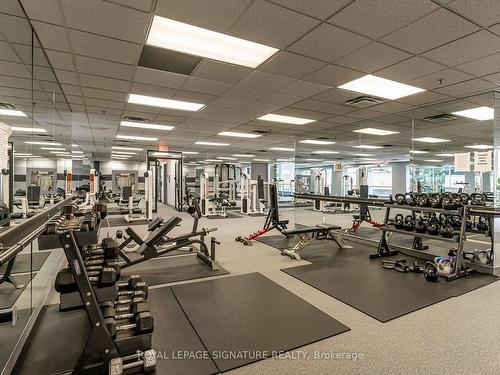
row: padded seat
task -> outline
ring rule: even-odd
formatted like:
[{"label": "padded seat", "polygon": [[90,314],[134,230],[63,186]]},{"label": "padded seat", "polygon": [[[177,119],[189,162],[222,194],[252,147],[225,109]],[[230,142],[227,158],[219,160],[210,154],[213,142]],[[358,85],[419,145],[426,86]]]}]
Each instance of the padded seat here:
[{"label": "padded seat", "polygon": [[341,227],[337,225],[327,224],[319,224],[315,226],[310,226],[286,229],[282,231],[282,234],[286,236],[288,235],[301,234],[311,233],[324,231],[335,230],[339,230],[342,228]]}]

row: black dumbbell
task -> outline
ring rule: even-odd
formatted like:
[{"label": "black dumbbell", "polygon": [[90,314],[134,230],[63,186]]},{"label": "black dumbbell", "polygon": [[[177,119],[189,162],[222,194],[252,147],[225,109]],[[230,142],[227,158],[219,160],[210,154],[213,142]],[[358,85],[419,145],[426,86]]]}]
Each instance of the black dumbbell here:
[{"label": "black dumbbell", "polygon": [[131,298],[135,299],[136,298],[141,298],[146,301],[148,293],[143,291],[144,290],[139,290],[137,291],[126,291],[125,293],[127,294],[121,294],[119,293],[124,293],[119,291],[118,293],[118,297],[117,302],[118,302],[125,299],[126,300],[130,300]]},{"label": "black dumbbell", "polygon": [[148,291],[148,285],[146,282],[142,281],[141,282],[137,282],[133,288],[125,287],[127,288],[118,288],[118,295],[121,296],[129,296],[134,294],[134,292],[143,291],[147,297]]},{"label": "black dumbbell", "polygon": [[100,271],[104,269],[105,268],[114,268],[116,273],[116,280],[120,279],[121,273],[121,267],[117,260],[109,260],[101,259],[103,260],[99,262],[95,261],[90,261],[92,262],[85,261],[85,266],[88,272],[93,271]]},{"label": "black dumbbell", "polygon": [[105,286],[114,285],[118,279],[118,275],[115,268],[111,267],[105,267],[101,270],[93,271],[88,271],[89,281],[92,283],[96,283],[102,285],[100,286]]},{"label": "black dumbbell", "polygon": [[136,334],[141,334],[152,333],[154,328],[154,321],[153,317],[150,312],[142,312],[135,315],[135,323],[131,323],[127,324],[119,325],[116,323],[115,319],[111,318],[106,318],[104,321],[110,335],[110,336],[115,337],[117,332],[135,330]]},{"label": "black dumbbell", "polygon": [[145,302],[132,303],[129,307],[115,307],[113,302],[104,302],[101,306],[101,311],[104,318],[124,319],[133,318],[136,314],[149,311],[149,305]]},{"label": "black dumbbell", "polygon": [[143,281],[139,274],[135,274],[128,277],[130,278],[125,282],[118,283],[115,285],[119,288],[127,288],[134,289],[137,283],[141,282]]},{"label": "black dumbbell", "polygon": [[106,246],[108,247],[100,247],[94,246],[92,247],[88,247],[85,251],[84,253],[86,258],[89,258],[95,256],[100,257],[98,256],[103,256],[106,258],[116,258],[119,254],[119,250],[118,246],[114,247]]},{"label": "black dumbbell", "polygon": [[129,307],[135,304],[142,302],[146,302],[146,299],[142,297],[134,297],[136,298],[120,299],[113,301],[113,303],[116,310],[117,306],[127,306]]}]

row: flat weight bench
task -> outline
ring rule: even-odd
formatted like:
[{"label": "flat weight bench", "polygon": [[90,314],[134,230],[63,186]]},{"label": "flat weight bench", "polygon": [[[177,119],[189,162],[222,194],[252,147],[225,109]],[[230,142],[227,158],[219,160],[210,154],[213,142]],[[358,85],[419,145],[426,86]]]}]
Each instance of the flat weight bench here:
[{"label": "flat weight bench", "polygon": [[301,260],[301,258],[298,252],[307,246],[313,239],[320,240],[330,240],[336,242],[340,248],[351,248],[343,241],[341,227],[337,225],[325,224],[319,224],[315,226],[309,226],[285,229],[280,232],[287,237],[291,236],[298,235],[300,239],[294,247],[290,249],[285,249],[281,251],[282,255],[286,255],[293,259]]}]

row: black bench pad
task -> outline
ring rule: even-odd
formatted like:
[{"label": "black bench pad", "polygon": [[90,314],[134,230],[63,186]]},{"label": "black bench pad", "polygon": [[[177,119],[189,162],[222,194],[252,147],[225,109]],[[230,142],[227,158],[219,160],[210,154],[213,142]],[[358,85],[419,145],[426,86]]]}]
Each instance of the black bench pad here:
[{"label": "black bench pad", "polygon": [[302,234],[309,233],[319,232],[327,230],[337,230],[341,229],[341,227],[336,225],[326,224],[319,224],[315,226],[308,226],[296,228],[292,228],[286,229],[281,232],[284,235]]}]

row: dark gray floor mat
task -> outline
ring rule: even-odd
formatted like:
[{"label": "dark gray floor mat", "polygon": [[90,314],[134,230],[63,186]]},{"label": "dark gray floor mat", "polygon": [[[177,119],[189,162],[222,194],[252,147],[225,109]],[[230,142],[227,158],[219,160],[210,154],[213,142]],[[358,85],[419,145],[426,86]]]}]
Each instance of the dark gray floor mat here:
[{"label": "dark gray floor mat", "polygon": [[0,362],[0,373],[1,373],[17,343],[31,315],[31,309],[23,309],[17,311],[18,319],[16,325],[12,326],[11,322],[0,323],[1,339]]},{"label": "dark gray floor mat", "polygon": [[285,351],[294,349],[308,344],[349,330],[349,328],[259,273],[252,273],[233,277],[172,286],[175,296],[207,349],[211,353],[219,370],[225,371],[257,361],[262,358],[254,358],[256,354],[243,358],[223,358],[224,354],[234,356],[240,353],[260,353],[269,355],[274,351]]},{"label": "dark gray floor mat", "polygon": [[[31,261],[31,254],[20,254],[16,256],[13,268],[11,273],[21,273],[33,271],[39,271],[43,265],[50,254],[50,252],[33,252]],[[6,264],[0,267],[0,274],[4,273],[7,266]]]},{"label": "dark gray floor mat", "polygon": [[[137,225],[146,225],[150,223],[152,221],[144,220],[139,220],[130,222],[126,221],[123,217],[109,217],[111,218],[107,218],[102,222],[102,226],[103,228],[110,227],[125,227]],[[108,223],[109,221],[109,225],[108,227]]]},{"label": "dark gray floor mat", "polygon": [[186,255],[186,256],[155,258],[121,270],[122,277],[126,277],[137,273],[141,275],[142,279],[150,285],[155,285],[180,281],[189,280],[220,275],[228,274],[228,270],[222,269],[215,271],[211,270],[204,262],[195,255]]},{"label": "dark gray floor mat", "polygon": [[226,217],[220,216],[208,216],[204,218],[209,219],[215,220],[218,219],[237,219],[245,217],[230,211],[226,211],[227,215]]},{"label": "dark gray floor mat", "polygon": [[17,288],[19,289],[14,288],[12,284],[5,282],[0,285],[0,310],[9,308],[14,305],[17,300],[26,287],[30,280],[30,278],[35,276],[34,272],[33,274],[19,275],[12,275],[12,278],[19,284],[24,284],[23,288]]},{"label": "dark gray floor mat", "polygon": [[[381,259],[368,260],[368,254],[375,251],[375,247],[352,243],[353,248],[334,251],[326,249],[317,249],[325,246],[320,244],[316,250],[316,254],[322,251],[322,257],[321,261],[308,265],[282,269],[282,271],[351,306],[382,322],[386,322],[390,320],[452,297],[458,296],[498,280],[495,276],[477,273],[461,279],[449,282],[441,278],[435,283],[426,281],[423,274],[411,273],[402,273],[381,268]],[[405,258],[409,262],[413,262],[414,258],[399,254],[391,259],[398,259]],[[307,254],[300,253],[305,259]]]}]

